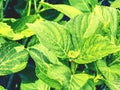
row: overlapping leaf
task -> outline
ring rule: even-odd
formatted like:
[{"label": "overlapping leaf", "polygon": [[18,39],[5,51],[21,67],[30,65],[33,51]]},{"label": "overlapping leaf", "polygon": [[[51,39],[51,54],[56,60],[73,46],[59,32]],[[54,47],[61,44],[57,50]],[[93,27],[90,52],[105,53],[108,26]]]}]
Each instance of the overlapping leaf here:
[{"label": "overlapping leaf", "polygon": [[19,19],[12,23],[12,25],[10,26],[5,23],[0,22],[0,35],[4,37],[6,37],[13,40],[19,40],[25,37],[29,37],[35,34],[34,33],[32,30],[31,30],[27,28],[26,23],[30,23],[35,21],[38,17],[37,15],[30,15],[32,16],[27,16],[21,19]]},{"label": "overlapping leaf", "polygon": [[10,26],[5,23],[1,22],[0,23],[0,36],[3,36],[9,38],[13,38],[14,33]]},{"label": "overlapping leaf", "polygon": [[105,80],[104,80],[107,86],[112,90],[116,90],[120,88],[120,63],[117,63],[110,66],[107,66],[105,60],[99,60],[97,63],[97,65],[99,69],[103,76],[104,76]]},{"label": "overlapping leaf", "polygon": [[113,43],[115,43],[117,29],[118,23],[118,14],[116,9],[110,7],[96,6],[93,12],[94,13],[94,17],[95,15],[104,25],[103,29],[101,33],[103,33],[105,36],[105,34],[109,36],[110,37],[111,37],[112,44]]},{"label": "overlapping leaf", "polygon": [[76,74],[71,76],[71,78],[69,88],[68,90],[95,90],[95,87],[94,82],[91,76],[87,74],[83,74],[85,73],[81,74]]},{"label": "overlapping leaf", "polygon": [[71,40],[70,36],[65,27],[54,22],[44,21],[46,22],[40,22],[32,24],[28,24],[28,26],[31,30],[35,32],[41,44],[48,48],[50,51],[54,52],[56,56],[62,58],[66,58],[67,56],[67,54],[69,50],[71,47]]},{"label": "overlapping leaf", "polygon": [[31,16],[26,16],[22,18],[15,21],[11,26],[15,33],[21,32],[26,29],[27,29],[26,23],[32,23],[39,17],[36,15],[29,15]]},{"label": "overlapping leaf", "polygon": [[[46,83],[50,86],[54,88],[65,90],[82,89],[80,90],[85,89],[94,90],[95,88],[95,87],[93,83],[94,83],[92,77],[87,74],[76,74],[72,75],[69,68],[59,62],[58,61],[56,57],[55,59],[55,57],[53,53],[42,48],[46,48],[40,45],[36,45],[34,46],[29,48],[29,52],[32,58],[35,60],[36,64],[36,71],[38,78],[42,80],[42,81]],[[56,58],[56,60],[57,62],[52,62],[52,60],[55,61]],[[86,78],[83,78],[84,77]]]},{"label": "overlapping leaf", "polygon": [[[44,7],[45,6],[48,8],[52,8],[63,13],[69,17],[72,18],[76,16],[77,15],[81,14],[83,13],[79,10],[71,6],[62,4],[55,5],[49,4],[44,2],[43,4],[43,2],[41,3]],[[72,13],[71,14],[71,12],[72,12]]]},{"label": "overlapping leaf", "polygon": [[120,8],[120,0],[115,0],[111,5],[111,7],[118,8]]},{"label": "overlapping leaf", "polygon": [[[90,14],[80,15],[76,17],[75,18],[70,20],[68,24],[66,26],[70,32],[72,37],[73,47],[74,45],[74,49],[75,53],[76,51],[80,52],[78,56],[78,59],[74,60],[75,62],[83,64],[85,63],[89,63],[97,60],[112,53],[114,53],[118,51],[120,51],[120,46],[116,46],[115,43],[116,34],[117,26],[117,14],[115,10],[116,9],[111,8],[99,7],[97,6],[94,11],[94,12]],[[98,9],[99,9],[102,11],[100,12],[107,11],[106,13],[104,12],[105,15],[103,17],[103,14],[95,10]],[[102,8],[104,8],[104,10],[102,10],[101,9]],[[110,20],[109,24],[108,21],[108,20]],[[105,31],[105,30],[109,30],[106,32]],[[105,25],[108,24],[108,26]],[[104,31],[105,33],[103,33]],[[104,19],[106,20],[103,20]]]},{"label": "overlapping leaf", "polygon": [[33,83],[21,83],[21,88],[20,86],[21,90],[50,90],[50,87],[42,81],[40,80],[38,80]]},{"label": "overlapping leaf", "polygon": [[21,45],[15,42],[8,42],[10,43],[5,43],[1,45],[0,50],[0,75],[6,75],[17,72],[25,68],[27,63],[28,55],[27,51],[25,50],[24,46]]},{"label": "overlapping leaf", "polygon": [[95,4],[99,3],[98,2],[97,0],[69,0],[70,4],[76,8],[82,11],[83,12],[91,12],[92,11],[92,7],[96,5]]},{"label": "overlapping leaf", "polygon": [[29,47],[29,52],[32,58],[35,60],[36,64],[36,71],[38,78],[45,82],[46,83],[50,86],[54,88],[61,89],[59,88],[63,88],[61,86],[69,82],[67,81],[70,80],[66,78],[70,78],[70,76],[71,74],[69,69],[58,61],[58,60],[52,52],[47,50],[47,48],[45,49],[46,48],[42,45],[36,45],[34,46],[30,48]]}]

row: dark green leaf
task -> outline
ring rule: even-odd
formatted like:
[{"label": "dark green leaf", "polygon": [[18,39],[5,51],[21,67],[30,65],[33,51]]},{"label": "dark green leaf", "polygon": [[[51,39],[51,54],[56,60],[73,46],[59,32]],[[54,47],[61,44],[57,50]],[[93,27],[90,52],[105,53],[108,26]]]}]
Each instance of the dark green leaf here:
[{"label": "dark green leaf", "polygon": [[36,15],[29,15],[31,16],[26,16],[19,19],[15,21],[12,25],[13,26],[11,26],[15,33],[17,33],[22,32],[22,31],[27,29],[26,23],[32,23],[39,17]]},{"label": "dark green leaf", "polygon": [[17,72],[25,68],[27,63],[28,55],[27,51],[25,50],[24,46],[21,45],[15,42],[8,42],[10,43],[5,43],[1,45],[0,50],[0,75],[6,75]]}]

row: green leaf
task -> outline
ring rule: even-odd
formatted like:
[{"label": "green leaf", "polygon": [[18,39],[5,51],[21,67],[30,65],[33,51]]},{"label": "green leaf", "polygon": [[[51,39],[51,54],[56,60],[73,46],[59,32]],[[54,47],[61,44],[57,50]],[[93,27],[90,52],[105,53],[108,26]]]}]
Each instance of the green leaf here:
[{"label": "green leaf", "polygon": [[23,90],[50,90],[50,87],[42,81],[40,80],[38,80],[33,83],[21,83],[21,85],[20,89]]},{"label": "green leaf", "polygon": [[70,78],[71,74],[70,69],[63,65],[52,65],[49,69],[47,73],[49,77],[58,81],[61,83],[62,87],[63,90],[66,90],[69,83]]},{"label": "green leaf", "polygon": [[65,66],[61,63],[59,61],[56,56],[55,56],[53,52],[50,51],[42,45],[39,44],[29,48],[29,52],[31,56],[36,63],[36,73],[39,79],[40,79],[46,83],[50,86],[54,88],[60,89],[63,84],[64,87],[67,83],[68,85],[68,81],[70,78],[71,73],[68,67]]},{"label": "green leaf", "polygon": [[[54,79],[53,79],[47,75],[47,71],[49,66],[47,65],[41,64],[37,64],[36,62],[36,74],[38,78],[48,85],[53,88],[60,89],[61,89],[61,85],[60,82]],[[33,58],[34,60],[36,59],[34,58]],[[38,60],[37,58],[36,60]],[[48,67],[47,68],[47,66],[48,66]]]},{"label": "green leaf", "polygon": [[12,40],[19,40],[23,38],[29,37],[35,34],[32,30],[28,29],[26,29],[18,33],[15,33]]},{"label": "green leaf", "polygon": [[[25,37],[29,37],[35,34],[34,33],[32,30],[28,29],[27,28],[20,32],[15,33],[13,29],[8,25],[5,23],[0,22],[0,36],[5,37],[12,40],[19,40]],[[22,24],[21,27],[22,29]],[[25,24],[24,23],[24,25],[25,25]],[[26,27],[27,27],[27,26],[26,25]],[[18,30],[18,29],[17,28],[17,30]]]},{"label": "green leaf", "polygon": [[[35,55],[37,58],[41,58],[42,54],[44,54],[45,55],[45,58],[47,63],[58,64],[58,65],[61,65],[61,64],[53,52],[50,51],[49,49],[48,49],[46,47],[41,44],[37,44],[33,46],[28,48],[28,50],[30,54],[37,54],[37,56]],[[36,59],[35,59],[35,62],[38,62],[38,61],[36,61]],[[44,61],[44,59],[42,59]],[[38,53],[38,54],[37,53]],[[33,56],[32,56],[33,57]]]},{"label": "green leaf", "polygon": [[112,44],[113,43],[115,43],[117,29],[118,21],[118,14],[116,9],[115,8],[100,6],[96,6],[93,12],[94,14],[94,16],[96,16],[104,26],[102,32],[101,33],[110,37],[111,37]]},{"label": "green leaf", "polygon": [[104,37],[100,35],[95,35],[94,37],[90,37],[90,38],[85,40],[84,42],[84,46],[82,48],[80,56],[75,60],[75,62],[83,64],[85,63],[89,63],[95,61],[104,57],[110,54],[120,51],[120,46],[116,46],[115,44],[112,44],[110,40],[106,37]]},{"label": "green leaf", "polygon": [[62,58],[66,58],[67,56],[67,54],[69,50],[71,47],[71,41],[70,36],[68,32],[65,27],[54,22],[45,21],[43,22],[39,22],[32,24],[28,24],[28,27],[36,33],[38,40],[39,38],[40,43],[46,47],[51,51],[55,53],[56,56]]},{"label": "green leaf", "polygon": [[[29,48],[29,52],[31,56],[36,63],[36,74],[40,80],[41,79],[44,82],[48,84],[50,86],[54,88],[65,90],[74,90],[72,89],[81,90],[85,90],[83,89],[90,90],[95,90],[94,82],[93,81],[93,77],[87,74],[77,74],[71,75],[71,72],[68,67],[67,67],[60,63],[55,62],[51,62],[51,61],[55,61],[55,57],[53,53],[49,53],[52,52],[44,49],[42,48],[46,48],[40,45],[42,44],[40,44]],[[57,57],[56,60],[57,62]]]},{"label": "green leaf", "polygon": [[53,79],[52,79],[48,76],[47,75],[47,71],[49,67],[49,64],[53,63],[54,65],[56,63],[57,65],[58,59],[54,56],[55,55],[50,52],[52,51],[49,51],[46,49],[48,52],[47,53],[47,57],[46,55],[43,51],[45,50],[45,47],[39,44],[40,45],[36,45],[30,48],[29,47],[29,52],[34,61],[35,61],[36,65],[36,74],[38,77],[40,79],[44,82],[48,84],[50,86],[56,88],[61,88],[61,84],[57,81]]},{"label": "green leaf", "polygon": [[37,21],[38,16],[36,15],[29,15],[31,16],[26,16],[19,19],[14,22],[11,26],[14,31],[13,39],[11,40],[19,40],[26,37],[29,37],[35,34],[34,33],[32,30],[28,29],[28,26],[27,28],[26,23],[33,23],[36,19]]},{"label": "green leaf", "polygon": [[5,88],[4,87],[0,85],[0,90],[5,90]]},{"label": "green leaf", "polygon": [[0,37],[0,46],[1,48],[1,44],[8,42],[2,37]]},{"label": "green leaf", "polygon": [[27,67],[23,70],[18,73],[16,73],[20,76],[21,80],[20,89],[23,90],[48,90],[49,86],[48,88],[48,85],[43,82],[39,79],[39,81],[35,73],[35,67],[32,65],[34,64],[28,63]]},{"label": "green leaf", "polygon": [[[45,19],[48,20],[52,21],[56,21],[56,22],[61,20],[63,17],[65,15],[59,12],[54,9],[48,9],[46,10],[45,10],[41,12],[40,11],[40,16]],[[48,15],[49,13],[49,17]]]},{"label": "green leaf", "polygon": [[118,8],[120,8],[120,0],[115,0],[111,5],[111,7]]},{"label": "green leaf", "polygon": [[93,6],[99,2],[96,0],[69,0],[70,4],[76,8],[82,11],[83,12],[91,12],[92,10],[92,6]]},{"label": "green leaf", "polygon": [[31,16],[26,16],[19,19],[14,22],[11,26],[15,33],[18,33],[23,31],[27,29],[26,23],[32,23],[40,16],[36,15],[29,15]]},{"label": "green leaf", "polygon": [[[116,27],[117,21],[117,15],[112,13],[115,12],[116,13],[115,9],[108,8],[104,7],[98,7],[98,5],[95,9],[95,11],[90,14],[86,14],[77,16],[69,21],[66,25],[66,29],[67,27],[72,37],[73,47],[73,51],[75,52],[79,52],[79,55],[76,56],[79,56],[72,61],[74,61],[80,64],[83,64],[92,62],[102,58],[103,57],[115,52],[120,51],[120,46],[116,46],[115,42],[117,26]],[[105,11],[109,10],[109,12],[105,13],[104,11],[104,14],[107,14],[103,16],[101,12],[96,11],[96,8],[99,9],[101,8],[105,10]],[[109,21],[107,28],[106,25],[108,21],[107,20],[111,20]],[[107,32],[104,31],[107,30],[109,31]],[[107,33],[105,34],[103,34],[103,32]],[[105,20],[103,20],[104,18]],[[110,22],[110,26],[109,24]],[[112,11],[113,9],[113,12]],[[68,56],[69,58],[69,55]]]},{"label": "green leaf", "polygon": [[[69,17],[72,18],[80,14],[81,14],[83,13],[79,10],[71,6],[62,4],[53,5],[48,3],[42,2],[41,3],[44,7],[51,8],[52,8],[58,11],[63,13]],[[71,12],[72,12],[72,13],[71,14]]]},{"label": "green leaf", "polygon": [[37,37],[35,36],[37,35],[33,35],[27,45],[27,47],[29,47],[34,46],[34,45],[39,43],[39,41]]},{"label": "green leaf", "polygon": [[69,88],[68,90],[95,90],[95,87],[93,79],[90,75],[82,73],[83,74],[75,74],[71,76],[71,78]]},{"label": "green leaf", "polygon": [[0,75],[6,75],[20,71],[26,67],[28,56],[28,54],[24,47],[24,46],[21,45],[15,42],[10,42],[2,44],[2,46],[0,48]]},{"label": "green leaf", "polygon": [[0,23],[0,36],[3,36],[8,38],[12,38],[14,34],[14,33],[10,26],[5,23],[1,22]]},{"label": "green leaf", "polygon": [[77,50],[81,49],[82,45],[83,47],[83,42],[84,38],[89,38],[89,37],[94,35],[96,31],[101,27],[99,26],[100,24],[99,20],[97,19],[98,18],[93,15],[94,14],[89,15],[91,14],[83,14],[85,15],[81,15],[77,16],[69,21],[66,25],[66,29],[67,27],[70,32],[72,36],[73,45],[76,51]]},{"label": "green leaf", "polygon": [[97,65],[100,71],[104,77],[105,80],[104,81],[107,86],[112,90],[118,90],[120,87],[120,71],[119,73],[120,69],[120,63],[117,63],[110,66],[107,66],[105,60],[98,60],[97,63]]}]

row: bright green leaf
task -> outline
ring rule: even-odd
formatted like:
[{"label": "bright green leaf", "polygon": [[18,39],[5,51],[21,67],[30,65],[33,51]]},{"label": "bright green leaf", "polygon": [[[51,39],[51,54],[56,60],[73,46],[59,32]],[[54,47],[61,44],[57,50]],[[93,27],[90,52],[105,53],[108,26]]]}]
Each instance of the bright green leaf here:
[{"label": "bright green leaf", "polygon": [[114,44],[115,42],[117,29],[118,21],[118,17],[117,19],[118,14],[116,9],[109,7],[100,6],[96,6],[93,12],[94,16],[96,16],[104,26],[102,31],[101,34],[102,32],[105,36],[105,34],[109,36],[110,38],[111,36],[111,40]]},{"label": "bright green leaf", "polygon": [[[42,2],[41,3],[42,5],[48,8],[52,8],[58,11],[63,13],[69,17],[72,18],[80,14],[81,14],[83,13],[79,10],[71,6],[62,4],[53,5],[48,3]],[[71,12],[72,12],[72,13],[71,14]]]},{"label": "bright green leaf", "polygon": [[97,63],[97,65],[100,71],[104,77],[105,80],[104,81],[107,86],[112,90],[118,90],[120,87],[120,63],[117,63],[110,66],[107,66],[105,60],[99,60]]},{"label": "bright green leaf", "polygon": [[45,82],[46,83],[50,86],[54,88],[56,88],[60,89],[63,84],[64,89],[65,87],[68,83],[70,78],[71,73],[68,67],[64,66],[63,64],[59,62],[57,58],[54,54],[54,53],[48,50],[44,46],[40,45],[36,45],[34,46],[29,48],[29,52],[31,56],[34,60],[36,63],[36,71],[38,78]]},{"label": "bright green leaf", "polygon": [[95,61],[104,57],[110,54],[120,51],[120,46],[116,46],[115,44],[112,44],[110,40],[106,37],[104,37],[100,35],[95,35],[94,37],[90,37],[90,38],[85,40],[84,42],[84,46],[82,48],[81,52],[81,56],[76,59],[75,62],[83,64],[85,63],[89,63]]},{"label": "bright green leaf", "polygon": [[[38,64],[36,62],[36,74],[38,78],[42,80],[42,81],[48,85],[53,88],[60,89],[61,89],[61,83],[57,80],[53,79],[47,75],[47,71],[49,66],[45,63],[43,64],[44,63]],[[37,57],[33,58],[35,57],[31,57],[35,60],[39,60],[37,59],[35,58]],[[47,65],[44,65],[45,64]]]},{"label": "bright green leaf", "polygon": [[120,0],[115,0],[111,5],[111,7],[118,8],[120,8]]},{"label": "bright green leaf", "polygon": [[[42,54],[47,55],[45,56],[46,57],[45,59],[46,59],[46,62],[52,63],[52,64],[58,64],[61,65],[61,64],[55,55],[55,54],[41,44],[38,44],[31,47],[27,49],[29,50],[30,54],[37,54],[38,56],[35,57],[41,58]],[[35,61],[35,62],[38,62],[38,61]],[[37,52],[39,53],[37,54]],[[43,59],[43,60],[45,60]],[[46,56],[47,56],[47,57]],[[35,59],[36,60],[36,59]]]},{"label": "bright green leaf", "polygon": [[[69,21],[66,25],[66,29],[67,27],[72,37],[73,47],[74,47],[74,51],[79,51],[80,53],[78,58],[76,59],[74,59],[74,61],[81,64],[88,63],[95,61],[104,57],[112,53],[114,53],[118,51],[120,51],[120,46],[116,46],[115,43],[117,23],[117,15],[115,9],[108,8],[104,7],[98,7],[97,5],[94,12],[90,14],[86,14],[77,16]],[[109,10],[109,12],[103,13],[107,15],[106,16],[101,13],[97,11],[96,10],[96,9],[100,9],[102,12],[101,8],[106,11]],[[105,32],[106,29],[109,32]],[[107,34],[102,33],[104,32],[106,33]],[[115,14],[113,13],[114,11],[115,13]],[[107,21],[110,20],[109,22]],[[104,19],[106,20],[103,20]]]},{"label": "bright green leaf", "polygon": [[4,87],[0,85],[0,90],[5,90],[5,88]]},{"label": "bright green leaf", "polygon": [[85,73],[81,74],[75,74],[71,76],[71,78],[69,88],[68,90],[95,90],[95,87],[94,82],[91,76],[87,74],[83,74]]},{"label": "bright green leaf", "polygon": [[20,86],[21,90],[50,90],[50,87],[42,81],[40,80],[38,80],[33,83],[21,83],[21,88]]},{"label": "bright green leaf", "polygon": [[[49,54],[47,53],[51,54],[46,56],[46,54],[43,52],[40,51],[42,50],[40,49],[45,50],[41,48],[44,47],[42,48],[46,48],[41,45],[39,45],[35,46],[37,45],[34,46],[30,48],[29,47],[29,52],[31,56],[36,63],[36,74],[38,77],[40,79],[44,82],[51,86],[52,87],[57,88],[61,88],[61,84],[57,81],[53,79],[52,79],[48,76],[47,75],[47,71],[49,67],[49,63],[50,64],[54,63],[52,64],[56,63],[57,65],[58,59],[49,51],[46,53]],[[51,62],[52,58],[53,58],[53,59],[52,63]]]},{"label": "bright green leaf", "polygon": [[46,22],[39,22],[32,24],[28,24],[28,27],[35,32],[41,44],[48,48],[50,51],[54,52],[57,57],[63,58],[67,57],[68,50],[71,48],[71,41],[70,36],[68,32],[65,27],[54,22],[44,21]]},{"label": "bright green leaf", "polygon": [[70,4],[76,8],[82,11],[83,12],[91,12],[92,10],[92,6],[93,6],[99,2],[96,0],[69,0]]},{"label": "bright green leaf", "polygon": [[14,33],[10,26],[5,23],[0,22],[0,36],[3,36],[8,38],[12,38],[14,34]]},{"label": "bright green leaf", "polygon": [[23,32],[15,33],[12,40],[19,40],[23,38],[29,37],[35,34],[32,30],[28,29],[24,29],[26,30],[21,31]]}]

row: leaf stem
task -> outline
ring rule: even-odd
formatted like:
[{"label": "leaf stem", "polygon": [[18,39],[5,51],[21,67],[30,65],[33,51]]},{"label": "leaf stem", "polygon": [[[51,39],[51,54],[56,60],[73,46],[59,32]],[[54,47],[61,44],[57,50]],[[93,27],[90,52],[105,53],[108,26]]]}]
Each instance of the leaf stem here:
[{"label": "leaf stem", "polygon": [[31,8],[32,0],[29,0],[28,3],[28,9],[27,16],[29,16],[31,11]]},{"label": "leaf stem", "polygon": [[5,6],[4,7],[4,11],[5,11],[8,5],[9,1],[10,0],[6,0]]},{"label": "leaf stem", "polygon": [[71,68],[72,74],[75,74],[78,64],[74,62],[71,62]]},{"label": "leaf stem", "polygon": [[41,12],[39,11],[41,8],[42,7],[41,2],[44,2],[46,0],[41,0],[39,3],[37,10],[37,12]]},{"label": "leaf stem", "polygon": [[36,0],[34,0],[34,5],[35,12],[36,14],[37,10]]},{"label": "leaf stem", "polygon": [[3,19],[3,0],[0,0],[0,21],[4,20]]}]

